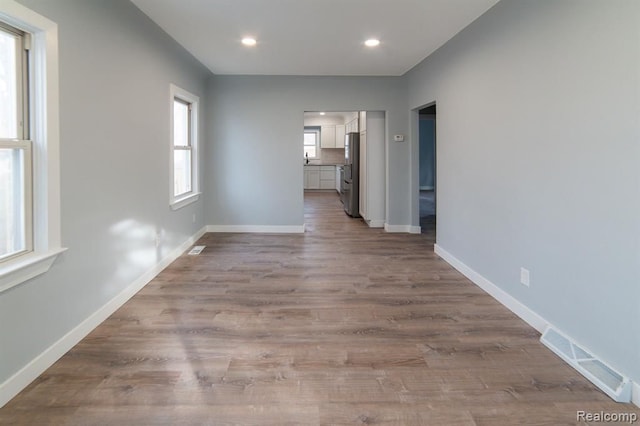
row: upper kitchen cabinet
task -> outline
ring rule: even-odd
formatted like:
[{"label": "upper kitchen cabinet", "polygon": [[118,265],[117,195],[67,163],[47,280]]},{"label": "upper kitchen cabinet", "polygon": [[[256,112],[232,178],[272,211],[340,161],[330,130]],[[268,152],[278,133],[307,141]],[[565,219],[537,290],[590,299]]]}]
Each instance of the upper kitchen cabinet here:
[{"label": "upper kitchen cabinet", "polygon": [[358,129],[358,120],[357,118],[350,121],[345,124],[345,129],[346,133],[356,132],[360,131]]},{"label": "upper kitchen cabinet", "polygon": [[[358,132],[358,111],[328,112],[313,112],[307,111],[304,115],[304,126],[317,128],[320,130],[319,145],[319,149],[344,149],[345,135],[350,132]],[[333,156],[338,155],[333,152]]]},{"label": "upper kitchen cabinet", "polygon": [[322,125],[321,128],[320,142],[320,146],[322,149],[327,148],[336,148],[336,125]]},{"label": "upper kitchen cabinet", "polygon": [[366,131],[367,129],[367,111],[360,111],[359,114],[359,119],[358,124],[359,128],[358,132]]},{"label": "upper kitchen cabinet", "polygon": [[345,125],[321,125],[320,147],[324,149],[325,148],[340,148],[344,149],[345,129]]},{"label": "upper kitchen cabinet", "polygon": [[345,144],[346,126],[344,125],[336,125],[335,135],[335,147],[344,149],[345,148]]}]

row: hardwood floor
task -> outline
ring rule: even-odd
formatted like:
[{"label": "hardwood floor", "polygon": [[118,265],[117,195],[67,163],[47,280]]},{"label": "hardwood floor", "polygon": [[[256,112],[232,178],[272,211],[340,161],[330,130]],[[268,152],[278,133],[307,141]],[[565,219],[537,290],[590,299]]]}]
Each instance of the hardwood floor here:
[{"label": "hardwood floor", "polygon": [[576,424],[576,410],[640,413],[633,405],[616,404],[538,342],[538,333],[432,253],[434,240],[428,235],[390,234],[367,227],[359,220],[346,217],[335,194],[308,193],[305,199],[307,231],[304,235],[206,234],[198,243],[208,246],[200,256],[182,256],[0,411],[0,424],[23,425],[189,425],[193,424],[316,425],[366,424],[457,425]]}]

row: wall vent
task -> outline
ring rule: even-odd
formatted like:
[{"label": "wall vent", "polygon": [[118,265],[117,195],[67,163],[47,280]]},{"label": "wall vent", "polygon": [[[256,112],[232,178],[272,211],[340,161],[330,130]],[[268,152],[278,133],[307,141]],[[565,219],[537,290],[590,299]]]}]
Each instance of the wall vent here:
[{"label": "wall vent", "polygon": [[583,348],[579,346],[569,338],[549,326],[541,337],[541,342],[573,367],[614,400],[618,402],[630,402],[632,385],[631,381],[610,367]]},{"label": "wall vent", "polygon": [[197,245],[199,246],[194,246],[188,253],[188,255],[199,255],[204,250],[206,246],[202,245]]}]

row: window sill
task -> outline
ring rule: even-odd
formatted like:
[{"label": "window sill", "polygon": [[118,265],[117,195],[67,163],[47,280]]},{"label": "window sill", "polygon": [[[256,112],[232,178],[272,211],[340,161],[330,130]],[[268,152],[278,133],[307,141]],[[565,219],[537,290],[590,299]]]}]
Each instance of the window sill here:
[{"label": "window sill", "polygon": [[57,248],[44,253],[31,253],[20,257],[8,262],[4,265],[0,265],[0,293],[5,291],[24,282],[48,271],[60,253],[66,251],[66,248]]},{"label": "window sill", "polygon": [[175,211],[195,202],[199,199],[201,192],[196,192],[198,193],[193,193],[181,198],[174,200],[175,201],[170,204],[171,209]]}]

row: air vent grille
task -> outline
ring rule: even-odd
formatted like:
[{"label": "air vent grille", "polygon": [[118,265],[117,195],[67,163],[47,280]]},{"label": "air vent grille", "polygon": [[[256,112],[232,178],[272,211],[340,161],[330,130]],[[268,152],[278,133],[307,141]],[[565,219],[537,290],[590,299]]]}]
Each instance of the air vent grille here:
[{"label": "air vent grille", "polygon": [[564,360],[587,378],[613,399],[618,402],[629,402],[631,399],[631,384],[630,380],[617,372],[602,361],[561,333],[553,328],[549,327],[541,337],[541,342]]},{"label": "air vent grille", "polygon": [[206,246],[202,245],[198,245],[200,246],[194,246],[188,253],[188,255],[198,255],[202,253]]}]

